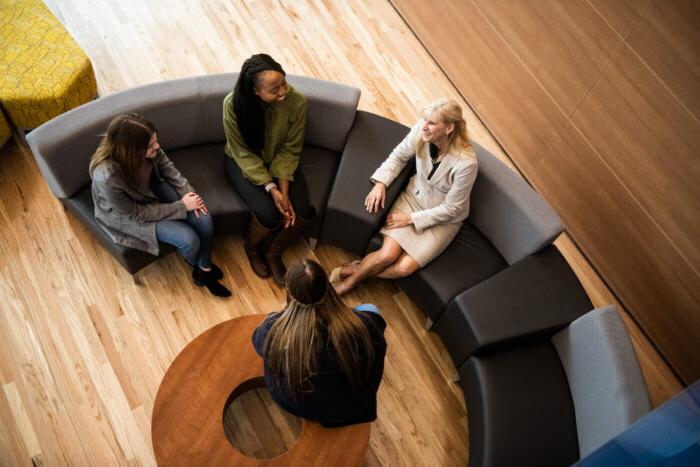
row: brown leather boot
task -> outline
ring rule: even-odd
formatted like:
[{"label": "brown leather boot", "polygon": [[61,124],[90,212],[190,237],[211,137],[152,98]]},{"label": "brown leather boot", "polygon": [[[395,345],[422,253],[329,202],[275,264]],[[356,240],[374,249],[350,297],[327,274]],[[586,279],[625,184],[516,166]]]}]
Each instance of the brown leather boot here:
[{"label": "brown leather boot", "polygon": [[265,257],[269,266],[272,276],[276,284],[281,287],[285,287],[285,282],[286,268],[283,263],[282,258],[283,253],[294,241],[300,237],[303,231],[313,220],[297,217],[295,224],[290,227],[279,231],[270,244],[265,254]]},{"label": "brown leather boot", "polygon": [[269,277],[270,270],[262,254],[263,247],[274,233],[276,229],[270,229],[262,225],[258,220],[254,214],[252,218],[245,236],[244,243],[244,249],[251,266],[256,275],[263,278]]}]

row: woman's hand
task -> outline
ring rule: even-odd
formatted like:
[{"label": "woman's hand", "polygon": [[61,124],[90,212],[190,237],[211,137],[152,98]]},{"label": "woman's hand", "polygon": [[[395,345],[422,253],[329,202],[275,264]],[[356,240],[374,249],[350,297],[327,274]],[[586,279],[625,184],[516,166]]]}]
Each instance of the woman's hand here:
[{"label": "woman's hand", "polygon": [[296,218],[296,214],[289,196],[291,185],[291,181],[284,179],[278,179],[277,181],[278,185],[283,197],[284,201],[285,210],[283,214],[285,218],[284,223],[284,229],[294,225]]},{"label": "woman's hand", "polygon": [[380,208],[383,209],[385,205],[386,189],[386,185],[381,182],[376,182],[374,186],[367,196],[365,200],[365,207],[369,213],[377,212]]},{"label": "woman's hand", "polygon": [[270,189],[270,193],[273,199],[273,202],[284,219],[284,228],[287,228],[294,224],[296,216],[290,200],[288,193],[282,193],[277,187]]},{"label": "woman's hand", "polygon": [[287,217],[285,218],[285,222],[284,229],[294,225],[296,218],[296,214],[291,201],[289,197],[288,193],[282,193],[285,198],[287,209]]},{"label": "woman's hand", "polygon": [[412,219],[409,213],[398,212],[394,213],[390,213],[387,217],[385,228],[392,229],[404,227],[412,224]]},{"label": "woman's hand", "polygon": [[195,218],[199,218],[200,211],[203,215],[207,215],[207,209],[205,204],[201,196],[194,192],[188,192],[181,198],[185,206],[187,212],[194,211]]}]

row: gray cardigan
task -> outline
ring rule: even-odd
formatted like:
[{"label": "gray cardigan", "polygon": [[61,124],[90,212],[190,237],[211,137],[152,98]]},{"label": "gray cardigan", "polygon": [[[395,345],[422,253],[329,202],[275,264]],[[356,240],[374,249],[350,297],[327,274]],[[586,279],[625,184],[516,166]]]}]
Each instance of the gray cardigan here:
[{"label": "gray cardigan", "polygon": [[[184,203],[180,200],[170,203],[161,203],[149,188],[139,188],[128,185],[124,179],[121,169],[116,162],[107,159],[96,167],[91,175],[92,179],[92,195],[94,203],[96,221],[110,236],[115,243],[125,246],[145,251],[154,255],[160,254],[155,228],[156,222],[162,220],[186,219],[187,213]],[[181,197],[195,190],[175,167],[161,148],[155,158],[148,161],[153,165],[153,173],[161,180],[167,181]]]}]

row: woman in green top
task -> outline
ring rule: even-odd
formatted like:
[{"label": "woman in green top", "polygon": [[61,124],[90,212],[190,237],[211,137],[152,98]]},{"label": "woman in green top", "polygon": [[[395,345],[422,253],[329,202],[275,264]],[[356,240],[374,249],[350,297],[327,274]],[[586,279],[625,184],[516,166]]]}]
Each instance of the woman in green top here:
[{"label": "woman in green top", "polygon": [[315,216],[315,209],[310,205],[306,181],[298,167],[304,139],[307,106],[305,97],[286,83],[286,74],[279,64],[267,54],[255,54],[244,62],[234,89],[224,98],[223,119],[227,142],[225,147],[227,176],[252,212],[252,219],[245,238],[244,247],[254,272],[261,277],[268,277],[271,273],[277,285],[284,286],[286,270],[281,258],[283,252],[302,232]]}]

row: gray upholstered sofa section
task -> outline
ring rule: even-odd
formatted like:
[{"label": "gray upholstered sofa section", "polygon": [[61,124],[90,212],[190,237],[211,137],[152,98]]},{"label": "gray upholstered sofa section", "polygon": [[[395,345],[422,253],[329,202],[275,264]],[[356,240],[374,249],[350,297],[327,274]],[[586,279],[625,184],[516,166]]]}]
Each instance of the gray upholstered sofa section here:
[{"label": "gray upholstered sofa section", "polygon": [[594,310],[571,323],[569,327],[552,336],[552,340],[564,368],[572,396],[575,411],[578,442],[581,457],[585,457],[606,442],[619,434],[652,409],[636,355],[626,329],[613,305]]},{"label": "gray upholstered sofa section", "polygon": [[[112,243],[94,221],[92,201],[88,193],[90,181],[88,170],[89,160],[111,119],[123,113],[137,112],[152,120],[158,129],[160,143],[183,173],[204,197],[214,217],[216,233],[241,233],[247,224],[248,210],[224,176],[223,98],[233,88],[238,73],[231,73],[188,78],[161,82],[111,94],[79,107],[48,122],[30,133],[27,138],[42,173],[54,195],[89,227],[101,242],[132,275],[157,258],[145,253],[131,250]],[[311,78],[290,75],[287,80],[307,97],[308,106],[305,145],[300,166],[309,181],[309,198],[319,214],[319,220],[306,231],[318,237],[325,205],[347,136],[354,121],[360,91],[353,87]],[[166,253],[173,250],[165,246],[162,251]]]},{"label": "gray upholstered sofa section", "polygon": [[591,311],[578,319],[558,334],[496,352],[471,357],[458,369],[470,419],[470,466],[550,465],[555,466],[570,465],[622,431],[650,409],[647,392],[636,357],[625,329],[613,306]]},{"label": "gray upholstered sofa section", "polygon": [[408,127],[368,112],[358,111],[355,121],[348,138],[328,201],[324,224],[320,239],[324,243],[331,243],[359,256],[364,255],[370,239],[378,229],[399,193],[415,169],[414,163],[408,164],[388,189],[384,209],[372,214],[368,213],[364,207],[364,199],[373,186],[370,180],[371,175],[409,131]]},{"label": "gray upholstered sofa section", "polygon": [[478,180],[473,189],[469,222],[488,238],[508,264],[512,264],[550,244],[564,229],[561,219],[545,200],[530,187],[525,180],[492,154],[477,143],[473,143],[477,155],[479,166]]},{"label": "gray upholstered sofa section", "polygon": [[479,164],[479,171],[471,195],[471,212],[455,239],[443,253],[426,266],[411,276],[398,280],[399,284],[411,297],[432,322],[437,321],[450,302],[459,294],[550,244],[563,230],[562,222],[546,201],[529,186],[526,181],[496,157],[478,144],[474,144]]},{"label": "gray upholstered sofa section", "polygon": [[526,257],[456,296],[432,327],[440,336],[454,363],[457,368],[471,355],[494,350],[550,335],[568,326],[571,322],[589,311],[593,306],[577,278],[561,254],[554,245],[549,245],[539,251]]},{"label": "gray upholstered sofa section", "polygon": [[[141,113],[155,123],[158,129],[161,146],[167,151],[174,149],[208,143],[221,143],[225,141],[222,117],[222,98],[233,88],[238,73],[230,73],[172,80],[139,87],[105,96],[74,109],[44,124],[29,134],[27,140],[36,158],[42,173],[53,193],[58,199],[69,197],[90,182],[88,171],[89,160],[110,120],[118,115],[129,112]],[[287,79],[306,96],[308,101],[307,130],[305,143],[339,152],[343,149],[348,132],[353,122],[360,93],[358,89],[336,83],[291,75]]]},{"label": "gray upholstered sofa section", "polygon": [[521,466],[544,467],[560,467],[572,465],[578,458],[575,415],[565,375],[553,346],[547,340],[526,344],[502,351],[469,358],[459,369],[460,384],[464,393],[469,422],[469,467],[504,467]]}]

